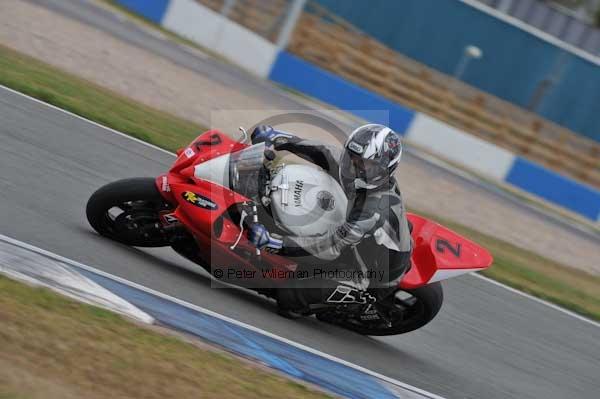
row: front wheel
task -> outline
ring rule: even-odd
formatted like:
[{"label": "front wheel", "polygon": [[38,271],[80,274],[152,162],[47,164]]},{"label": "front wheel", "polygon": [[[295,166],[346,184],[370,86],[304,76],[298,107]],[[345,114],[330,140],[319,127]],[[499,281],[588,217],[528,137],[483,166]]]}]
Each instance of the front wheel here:
[{"label": "front wheel", "polygon": [[378,336],[395,335],[402,334],[419,329],[429,323],[438,313],[441,308],[443,301],[443,290],[440,282],[435,282],[419,288],[410,290],[399,290],[382,302],[377,305],[378,311],[386,316],[387,323],[375,322],[367,322],[354,319],[347,319],[343,321],[334,321],[330,319],[325,315],[316,317],[324,321],[332,322],[348,329],[364,335]]},{"label": "front wheel", "polygon": [[121,180],[105,185],[92,194],[87,204],[86,211],[88,222],[101,235],[130,246],[147,247],[157,247],[171,245],[161,227],[159,216],[160,212],[172,208],[165,201],[158,191],[153,178],[131,178]]}]

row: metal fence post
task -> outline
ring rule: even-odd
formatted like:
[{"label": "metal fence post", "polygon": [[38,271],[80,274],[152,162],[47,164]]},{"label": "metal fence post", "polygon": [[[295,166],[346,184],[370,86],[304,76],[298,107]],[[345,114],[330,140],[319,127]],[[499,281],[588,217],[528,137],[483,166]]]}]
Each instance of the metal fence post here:
[{"label": "metal fence post", "polygon": [[294,29],[301,15],[307,0],[292,0],[292,3],[290,7],[285,20],[277,38],[276,43],[276,48],[280,51],[286,48],[289,42]]},{"label": "metal fence post", "polygon": [[220,12],[221,15],[227,18],[234,7],[236,3],[237,0],[225,0]]}]

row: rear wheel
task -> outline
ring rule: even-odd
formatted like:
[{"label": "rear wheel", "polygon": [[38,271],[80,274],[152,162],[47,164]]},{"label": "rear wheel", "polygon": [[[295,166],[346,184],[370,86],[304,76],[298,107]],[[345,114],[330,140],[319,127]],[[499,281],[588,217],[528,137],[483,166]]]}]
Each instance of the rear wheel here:
[{"label": "rear wheel", "polygon": [[441,308],[443,301],[443,291],[440,283],[436,282],[413,290],[399,290],[381,302],[377,302],[377,311],[387,319],[383,322],[379,321],[363,321],[353,318],[333,320],[328,314],[318,315],[319,319],[343,326],[348,329],[364,335],[380,336],[401,334],[416,330],[426,325],[435,317]]},{"label": "rear wheel", "polygon": [[157,247],[170,245],[166,235],[162,229],[159,217],[160,212],[172,208],[163,198],[158,191],[153,178],[131,178],[117,181],[106,185],[94,192],[88,201],[86,209],[87,218],[91,226],[101,235],[130,246],[147,247]]}]

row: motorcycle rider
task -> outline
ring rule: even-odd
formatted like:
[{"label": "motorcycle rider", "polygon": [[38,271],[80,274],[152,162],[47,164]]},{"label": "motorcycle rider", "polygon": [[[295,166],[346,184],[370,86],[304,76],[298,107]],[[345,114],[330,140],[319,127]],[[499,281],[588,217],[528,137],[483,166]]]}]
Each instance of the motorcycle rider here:
[{"label": "motorcycle rider", "polygon": [[[323,281],[320,289],[302,280],[295,281],[292,288],[278,289],[278,304],[282,314],[292,317],[308,312],[308,305],[318,303],[370,303],[389,294],[409,268],[412,245],[409,225],[398,185],[393,175],[401,159],[402,147],[400,135],[388,127],[376,124],[367,124],[354,130],[346,140],[343,151],[320,142],[301,138],[265,125],[256,127],[251,136],[253,144],[264,142],[266,146],[265,155],[273,160],[276,151],[288,151],[324,169],[342,186],[348,198],[347,219],[336,226],[331,226],[326,234],[315,236],[273,236],[263,224],[252,224],[249,234],[250,241],[259,248],[274,252],[287,257],[303,257],[317,261],[348,265],[359,268],[364,272],[375,269],[383,271],[383,279],[362,283],[343,281]],[[375,297],[366,291],[368,284]]]}]

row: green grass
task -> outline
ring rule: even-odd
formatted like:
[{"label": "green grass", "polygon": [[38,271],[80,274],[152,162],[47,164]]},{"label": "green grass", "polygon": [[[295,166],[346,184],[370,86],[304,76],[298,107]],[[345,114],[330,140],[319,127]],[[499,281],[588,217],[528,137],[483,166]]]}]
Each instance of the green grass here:
[{"label": "green grass", "polygon": [[91,82],[79,78],[0,45],[0,84],[11,88],[46,102],[140,139],[172,151],[189,142],[205,129],[193,123],[141,104],[103,88]]},{"label": "green grass", "polygon": [[199,346],[175,336],[167,335],[164,330],[137,325],[112,312],[74,301],[45,289],[34,288],[0,276],[0,398],[90,398],[125,397],[150,399],[179,398],[326,398],[326,395],[226,353]]},{"label": "green grass", "polygon": [[[201,127],[163,112],[155,110],[123,97],[89,82],[70,75],[31,58],[0,46],[0,83],[17,90],[133,136],[169,150],[174,150],[187,144],[201,131]],[[495,258],[495,265],[483,274],[487,276],[600,321],[600,278],[557,263],[502,241],[456,223],[433,216],[432,219],[437,220],[490,249]]]}]

